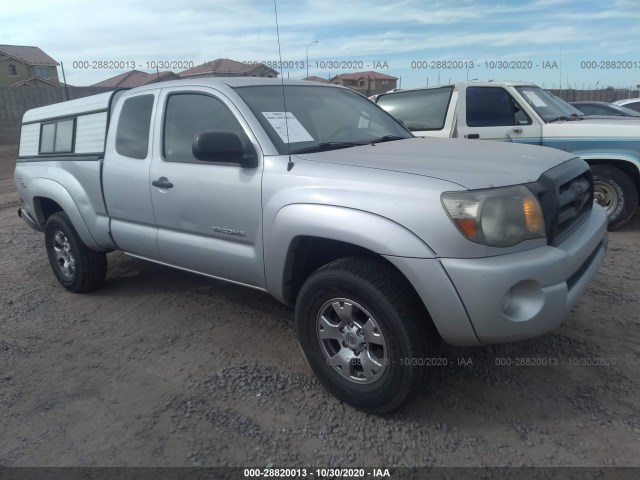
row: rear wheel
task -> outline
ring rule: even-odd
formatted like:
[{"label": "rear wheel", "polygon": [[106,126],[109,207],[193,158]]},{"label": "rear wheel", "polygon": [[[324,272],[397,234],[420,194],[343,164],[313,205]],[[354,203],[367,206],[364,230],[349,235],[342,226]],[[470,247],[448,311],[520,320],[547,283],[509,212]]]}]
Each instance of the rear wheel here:
[{"label": "rear wheel", "polygon": [[595,165],[591,167],[594,179],[594,192],[595,200],[607,211],[609,229],[613,230],[622,226],[632,218],[638,207],[638,190],[632,179],[626,173],[619,169],[608,165]]},{"label": "rear wheel", "polygon": [[336,397],[360,409],[374,413],[386,413],[399,407],[423,382],[425,357],[433,358],[437,350],[437,334],[425,310],[407,281],[389,265],[375,259],[352,257],[337,260],[317,270],[305,282],[299,294],[296,306],[296,324],[299,341],[312,369],[323,385]]},{"label": "rear wheel", "polygon": [[50,264],[58,280],[66,289],[78,293],[89,291],[98,287],[105,279],[107,269],[106,254],[102,252],[97,252],[90,249],[83,243],[67,215],[63,212],[59,212],[50,216],[45,226],[45,243]]}]

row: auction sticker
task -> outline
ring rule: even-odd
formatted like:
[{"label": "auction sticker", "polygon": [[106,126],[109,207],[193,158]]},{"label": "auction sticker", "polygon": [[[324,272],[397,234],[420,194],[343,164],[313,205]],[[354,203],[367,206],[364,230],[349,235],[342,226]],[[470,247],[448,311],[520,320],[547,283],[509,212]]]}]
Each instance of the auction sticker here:
[{"label": "auction sticker", "polygon": [[539,107],[545,107],[547,106],[545,102],[534,92],[525,90],[523,93],[526,95],[528,99],[532,102],[534,106]]},{"label": "auction sticker", "polygon": [[314,141],[313,137],[308,132],[305,128],[291,112],[286,112],[286,118],[285,116],[285,112],[262,112],[262,113],[280,137],[285,143],[292,143]]}]

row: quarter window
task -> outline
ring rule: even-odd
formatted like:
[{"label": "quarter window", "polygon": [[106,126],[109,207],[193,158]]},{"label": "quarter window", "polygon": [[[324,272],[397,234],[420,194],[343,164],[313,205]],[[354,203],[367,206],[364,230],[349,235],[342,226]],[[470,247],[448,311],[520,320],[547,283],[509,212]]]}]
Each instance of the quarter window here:
[{"label": "quarter window", "polygon": [[39,153],[69,153],[73,151],[73,136],[75,123],[75,119],[70,119],[44,124],[41,128]]},{"label": "quarter window", "polygon": [[211,96],[199,94],[174,94],[168,97],[165,120],[163,150],[165,160],[173,162],[186,162],[201,163],[193,156],[192,149],[194,137],[201,132],[214,130],[232,132],[238,134],[242,140],[246,139],[242,128],[227,107],[219,100]]},{"label": "quarter window", "polygon": [[149,140],[150,125],[154,99],[154,95],[142,95],[126,99],[120,113],[116,135],[116,151],[121,155],[132,158],[143,159],[147,157]]}]

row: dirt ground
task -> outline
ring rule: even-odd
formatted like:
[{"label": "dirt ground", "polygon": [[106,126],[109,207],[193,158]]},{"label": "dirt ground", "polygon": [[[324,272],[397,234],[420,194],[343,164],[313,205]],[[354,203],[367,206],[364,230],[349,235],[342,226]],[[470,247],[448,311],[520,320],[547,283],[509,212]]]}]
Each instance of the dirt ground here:
[{"label": "dirt ground", "polygon": [[[640,216],[621,231],[611,233],[607,260],[587,293],[560,329],[533,341],[491,347],[447,350],[448,366],[436,369],[421,393],[402,410],[384,417],[364,414],[338,402],[321,388],[303,361],[295,339],[293,312],[265,294],[141,261],[116,252],[109,255],[109,274],[103,289],[82,296],[66,292],[55,280],[46,259],[42,235],[29,229],[15,214],[19,202],[12,183],[15,148],[0,148],[0,466],[358,466],[640,466]],[[513,366],[520,359],[533,359],[543,366]]]}]

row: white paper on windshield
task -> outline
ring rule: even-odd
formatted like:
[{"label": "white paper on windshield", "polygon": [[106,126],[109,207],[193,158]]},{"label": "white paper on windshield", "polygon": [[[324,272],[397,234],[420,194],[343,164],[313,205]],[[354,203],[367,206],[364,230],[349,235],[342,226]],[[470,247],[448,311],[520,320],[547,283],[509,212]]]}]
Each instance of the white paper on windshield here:
[{"label": "white paper on windshield", "polygon": [[523,93],[525,94],[528,99],[532,102],[534,106],[539,107],[545,107],[548,105],[534,92],[525,90]]},{"label": "white paper on windshield", "polygon": [[262,112],[262,113],[280,137],[285,143],[290,143],[314,141],[313,137],[308,132],[295,116],[291,112],[287,112],[285,119],[285,112]]}]

